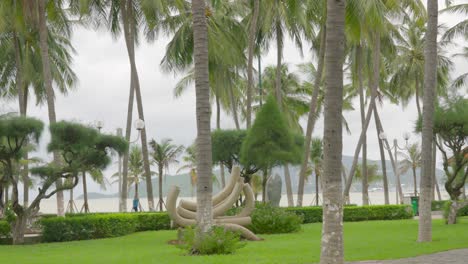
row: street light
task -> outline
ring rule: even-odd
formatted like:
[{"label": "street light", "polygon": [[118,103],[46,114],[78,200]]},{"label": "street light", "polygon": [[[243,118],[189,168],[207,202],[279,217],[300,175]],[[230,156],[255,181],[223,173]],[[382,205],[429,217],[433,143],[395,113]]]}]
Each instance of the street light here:
[{"label": "street light", "polygon": [[101,132],[101,128],[102,129],[104,125],[103,121],[99,120],[97,121],[96,121],[95,125],[99,132]]},{"label": "street light", "polygon": [[141,132],[141,130],[145,127],[145,123],[144,120],[140,119],[136,119],[138,120],[135,120],[134,124],[135,130],[136,128],[138,132],[137,137],[135,140],[130,142],[131,144],[135,143],[139,140]]},{"label": "street light", "polygon": [[[406,132],[402,135],[405,141],[405,146],[401,148],[398,144],[397,139],[394,139],[393,144],[394,145],[390,147],[388,147],[384,144],[383,143],[384,148],[388,150],[389,152],[393,151],[394,153],[395,164],[394,165],[394,170],[396,178],[397,190],[396,201],[397,205],[399,203],[398,198],[399,195],[402,203],[403,201],[403,195],[402,191],[400,187],[400,178],[398,166],[398,160],[397,151],[400,150],[407,150],[408,148],[408,141],[410,137],[410,133]],[[379,138],[383,141],[387,141],[387,135],[383,131],[379,134]]]}]

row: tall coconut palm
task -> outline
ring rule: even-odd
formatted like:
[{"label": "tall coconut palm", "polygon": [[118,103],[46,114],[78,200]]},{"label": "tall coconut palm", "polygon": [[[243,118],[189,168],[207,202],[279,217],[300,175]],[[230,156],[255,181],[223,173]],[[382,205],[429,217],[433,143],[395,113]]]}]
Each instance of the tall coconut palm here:
[{"label": "tall coconut palm", "polygon": [[[143,180],[146,178],[144,168],[144,161],[142,156],[142,152],[141,148],[137,146],[134,146],[130,149],[129,154],[129,165],[128,169],[129,171],[128,184],[129,186],[134,185],[135,190],[134,193],[134,199],[139,200],[139,190],[138,188],[141,180]],[[141,211],[141,206],[139,203],[138,206]]]},{"label": "tall coconut palm", "polygon": [[162,139],[160,143],[156,142],[153,138],[149,144],[152,149],[151,155],[153,163],[158,167],[159,187],[159,200],[156,206],[157,208],[159,205],[159,210],[162,211],[165,204],[163,199],[162,180],[164,176],[164,170],[168,171],[170,163],[176,163],[180,162],[177,159],[180,154],[184,151],[184,146],[172,144],[172,139]]},{"label": "tall coconut palm", "polygon": [[209,98],[210,93],[209,82],[208,34],[205,2],[204,0],[192,0],[193,28],[193,46],[195,73],[196,104],[197,134],[197,140],[196,144],[197,148],[197,173],[198,177],[197,182],[197,222],[198,228],[197,237],[202,238],[204,234],[210,230],[213,223],[212,200],[212,158],[211,135],[210,122],[211,112]]},{"label": "tall coconut palm", "polygon": [[318,206],[319,204],[319,180],[323,170],[323,142],[321,138],[313,138],[311,143],[311,147],[310,160],[315,176],[315,205]]},{"label": "tall coconut palm", "polygon": [[407,150],[408,153],[400,152],[397,154],[399,155],[403,157],[403,158],[399,163],[400,167],[399,168],[400,175],[405,173],[409,170],[411,169],[412,170],[413,178],[414,192],[414,196],[418,195],[417,187],[417,183],[416,170],[421,164],[421,154],[422,156],[421,150],[418,144],[414,143],[409,146]]},{"label": "tall coconut palm", "polygon": [[[142,27],[147,31],[151,31],[150,26],[158,25],[157,17],[166,15],[170,12],[169,7],[165,1],[154,1],[150,3],[146,1],[128,0],[111,0],[109,10],[109,27],[112,34],[116,36],[123,31],[123,33],[130,65],[130,91],[127,115],[126,133],[125,136],[128,141],[130,139],[134,97],[136,97],[138,115],[141,120],[145,121],[140,83],[135,56],[135,47],[139,42],[139,34]],[[153,191],[151,181],[151,174],[148,149],[147,141],[146,126],[140,130],[142,150],[145,172],[145,176],[148,200],[148,206],[150,211],[154,210],[154,202]],[[126,188],[128,161],[128,155],[124,155],[123,164],[123,182],[122,187]],[[126,198],[126,191],[122,191],[122,201]],[[146,17],[154,19],[147,22]],[[125,211],[126,207],[121,209]]]},{"label": "tall coconut palm", "polygon": [[197,163],[196,154],[196,150],[194,145],[192,145],[186,148],[185,147],[186,156],[185,154],[182,158],[184,165],[180,167],[177,171],[178,174],[180,171],[188,169],[189,171],[190,183],[192,188],[191,189],[191,195],[193,198],[193,190],[196,186],[197,178],[197,168],[196,170]]},{"label": "tall coconut palm", "polygon": [[449,6],[440,12],[442,13],[461,14],[463,18],[463,14],[465,19],[464,19],[453,26],[447,30],[444,34],[443,38],[449,40],[449,41],[457,37],[461,36],[468,39],[468,18],[466,18],[466,15],[468,15],[468,3],[462,3],[455,5],[451,5],[451,1],[447,1],[445,2],[449,2]]},{"label": "tall coconut palm", "polygon": [[438,4],[437,0],[427,0],[427,10],[428,18],[424,54],[425,61],[424,72],[424,89],[423,102],[422,125],[422,154],[421,159],[422,161],[420,187],[421,193],[419,205],[419,212],[420,216],[418,234],[418,241],[423,242],[427,242],[432,240],[432,218],[431,214],[432,184],[432,162],[433,132],[433,128],[435,96],[435,91],[437,84],[437,40],[438,18]]},{"label": "tall coconut palm", "polygon": [[251,20],[249,25],[248,46],[248,54],[247,77],[247,100],[246,104],[247,104],[246,122],[247,130],[251,125],[251,116],[253,84],[253,61],[255,44],[256,40],[257,26],[258,21],[260,4],[260,0],[254,0],[254,5],[252,11],[252,15]]},{"label": "tall coconut palm", "polygon": [[324,120],[324,157],[323,186],[323,220],[320,263],[344,263],[343,238],[343,218],[341,167],[342,151],[342,117],[343,95],[343,70],[345,34],[344,30],[345,22],[345,0],[327,0],[327,18],[326,27],[327,29],[325,59],[325,80],[326,86]]}]

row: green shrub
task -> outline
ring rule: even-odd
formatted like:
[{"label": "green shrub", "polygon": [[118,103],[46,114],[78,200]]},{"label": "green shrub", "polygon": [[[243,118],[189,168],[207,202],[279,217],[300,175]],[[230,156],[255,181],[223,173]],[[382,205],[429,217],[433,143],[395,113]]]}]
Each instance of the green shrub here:
[{"label": "green shrub", "polygon": [[302,217],[293,213],[289,212],[283,208],[273,207],[267,204],[265,205],[258,206],[253,212],[251,216],[252,222],[250,226],[251,231],[258,234],[268,234],[289,233],[299,231],[303,220]]},{"label": "green shrub", "polygon": [[[452,201],[450,200],[446,201],[445,202],[443,208],[443,215],[444,219],[447,219],[449,214],[450,207],[452,203]],[[461,208],[457,211],[457,217],[462,216],[468,216],[468,205]]]},{"label": "green shrub", "polygon": [[3,220],[0,220],[0,237],[8,237],[10,236],[10,232],[11,230],[10,226],[8,222]]},{"label": "green shrub", "polygon": [[431,202],[431,210],[434,211],[443,211],[445,203],[449,200],[435,200]]},{"label": "green shrub", "polygon": [[41,220],[43,237],[43,241],[48,242],[53,242],[81,240],[104,238],[121,236],[138,231],[169,229],[170,225],[170,221],[169,216],[165,213],[109,213],[97,214],[87,214],[68,216],[64,218],[58,217],[47,217]]},{"label": "green shrub", "polygon": [[246,244],[240,241],[240,234],[236,232],[229,231],[222,227],[214,226],[210,231],[201,238],[195,236],[196,229],[192,227],[188,227],[184,229],[183,236],[183,244],[178,245],[179,248],[186,250],[189,254],[194,255],[208,255],[231,254]]},{"label": "green shrub", "polygon": [[[379,205],[375,206],[345,206],[344,209],[343,221],[356,221],[379,220],[386,220],[409,219],[413,217],[412,211],[410,206],[406,205]],[[295,207],[287,208],[288,211],[293,212],[303,217],[304,223],[309,223],[322,222],[322,207],[311,206],[313,207]]]}]

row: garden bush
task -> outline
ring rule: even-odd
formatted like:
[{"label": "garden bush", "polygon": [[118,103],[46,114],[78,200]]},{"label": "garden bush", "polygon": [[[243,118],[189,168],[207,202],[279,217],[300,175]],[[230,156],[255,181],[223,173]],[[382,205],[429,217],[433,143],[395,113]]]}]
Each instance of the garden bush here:
[{"label": "garden bush", "polygon": [[[446,200],[442,209],[443,211],[443,215],[444,219],[447,219],[449,214],[449,210],[452,203],[452,201],[448,200],[447,201]],[[465,206],[459,209],[457,213],[457,217],[462,216],[468,216],[468,205]]]},{"label": "garden bush", "polygon": [[268,234],[289,233],[299,231],[301,227],[303,221],[302,217],[298,215],[288,211],[283,208],[273,207],[267,204],[263,205],[258,205],[251,215],[252,221],[251,225],[249,227],[254,233],[261,234]]},{"label": "garden bush", "polygon": [[11,230],[10,226],[8,222],[4,220],[0,220],[0,237],[8,237],[10,236],[10,232]]},{"label": "garden bush", "polygon": [[[413,217],[413,214],[410,206],[406,205],[378,205],[376,206],[345,206],[344,211],[343,220],[346,222],[356,221],[379,220],[386,220],[409,219]],[[293,212],[303,217],[303,223],[309,223],[322,222],[322,207],[313,206],[309,207],[294,208],[296,207],[287,208],[288,211]]]},{"label": "garden bush", "polygon": [[170,228],[170,221],[169,216],[165,213],[106,213],[104,214],[88,214],[69,216],[64,218],[58,217],[47,217],[41,220],[43,239],[44,242],[54,242],[80,240],[114,237],[121,236],[138,231],[158,230]]},{"label": "garden bush", "polygon": [[447,200],[435,200],[431,202],[431,210],[434,211],[443,211],[444,209],[445,203],[449,201]]},{"label": "garden bush", "polygon": [[231,254],[241,247],[245,246],[245,243],[240,241],[240,233],[231,231],[219,226],[214,226],[208,233],[201,238],[196,237],[196,228],[192,227],[186,227],[183,232],[182,243],[178,247],[182,249],[187,251],[190,255],[210,255]]}]

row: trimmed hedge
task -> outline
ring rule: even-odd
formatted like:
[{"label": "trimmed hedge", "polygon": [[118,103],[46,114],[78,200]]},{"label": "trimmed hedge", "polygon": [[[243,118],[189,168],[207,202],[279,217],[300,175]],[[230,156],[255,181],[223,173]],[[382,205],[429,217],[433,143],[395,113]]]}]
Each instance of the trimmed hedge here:
[{"label": "trimmed hedge", "polygon": [[10,226],[8,222],[3,220],[0,220],[0,237],[8,237],[10,236],[10,232],[11,230]]},{"label": "trimmed hedge", "polygon": [[63,218],[59,217],[47,217],[41,220],[43,240],[45,242],[56,242],[81,240],[116,237],[125,235],[139,231],[170,229],[170,220],[168,214],[164,213],[136,213],[132,214],[118,213],[113,214],[92,214],[68,217]]},{"label": "trimmed hedge", "polygon": [[[357,221],[380,220],[388,220],[409,219],[413,217],[413,215],[411,207],[407,205],[377,205],[375,206],[360,206],[344,207],[343,221],[348,222]],[[296,208],[292,207],[287,209],[287,210],[295,213],[303,218],[303,223],[311,223],[322,222],[322,207],[312,206],[314,207],[306,207]]]},{"label": "trimmed hedge", "polygon": [[444,209],[445,204],[449,201],[447,200],[435,200],[431,202],[431,210],[434,211],[443,211]]}]

